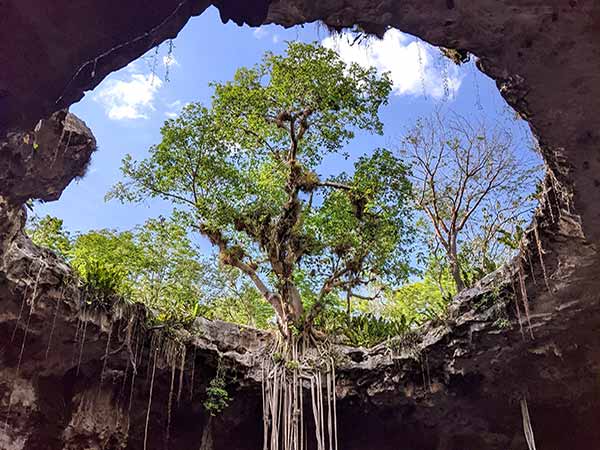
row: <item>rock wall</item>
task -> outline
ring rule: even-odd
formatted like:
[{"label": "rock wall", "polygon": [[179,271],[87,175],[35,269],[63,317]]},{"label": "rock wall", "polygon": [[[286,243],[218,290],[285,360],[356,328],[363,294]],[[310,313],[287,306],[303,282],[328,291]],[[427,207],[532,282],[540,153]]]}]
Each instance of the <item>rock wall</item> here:
[{"label": "rock wall", "polygon": [[[479,57],[479,67],[496,81],[503,96],[529,122],[541,143],[549,173],[545,183],[548,195],[534,223],[541,238],[540,248],[532,232],[524,243],[534,266],[524,265],[530,326],[523,311],[525,300],[518,284],[518,261],[457,298],[449,322],[424,329],[409,348],[382,346],[371,350],[337,347],[341,360],[337,387],[341,449],[525,449],[518,401],[527,397],[538,448],[585,449],[600,447],[596,418],[600,400],[598,374],[600,369],[598,245],[600,238],[600,118],[600,5],[592,0],[548,1],[492,0],[416,0],[234,1],[214,1],[224,18],[254,24],[272,22],[289,26],[318,19],[335,29],[357,23],[369,32],[380,34],[390,25],[435,44],[469,51]],[[260,395],[260,363],[271,338],[263,332],[199,320],[194,334],[177,337],[186,347],[183,369],[160,358],[152,384],[153,358],[149,350],[155,331],[148,330],[132,339],[131,324],[144,312],[122,307],[104,311],[85,310],[84,293],[67,266],[51,253],[33,246],[22,232],[26,212],[22,205],[28,198],[56,199],[71,179],[82,175],[96,144],[90,131],[77,118],[62,111],[111,73],[166,39],[174,37],[190,16],[201,13],[211,2],[186,0],[118,2],[9,0],[0,3],[0,231],[0,449],[142,449],[148,416],[147,448],[198,449],[205,427],[212,427],[214,449],[257,449],[262,443]],[[226,367],[234,404],[210,422],[201,405],[219,360]],[[177,392],[181,378],[182,397],[168,408],[171,379]],[[150,385],[154,388],[149,415],[148,408]]]},{"label": "rock wall", "polygon": [[[257,449],[262,445],[261,369],[273,337],[266,332],[198,319],[193,334],[181,333],[176,340],[187,348],[183,358],[157,358],[154,353],[161,331],[139,328],[144,308],[89,309],[68,268],[50,252],[34,247],[20,231],[24,211],[17,207],[9,213],[3,203],[4,223],[14,223],[1,233],[11,244],[3,249],[0,288],[0,448],[8,450],[89,449],[199,449],[205,426],[212,427],[214,449]],[[600,344],[595,251],[581,240],[576,246],[571,236],[555,234],[554,244],[571,255],[560,262],[560,276],[551,280],[553,293],[545,292],[540,266],[527,282],[531,305],[530,326],[522,316],[522,332],[514,306],[524,307],[514,292],[515,267],[494,273],[456,299],[448,321],[428,326],[416,335],[370,349],[337,346],[334,351],[338,358],[337,387],[340,448],[363,449],[527,449],[522,430],[519,402],[526,397],[530,407],[538,448],[587,449],[600,446],[600,432],[595,424],[600,403]],[[211,422],[203,408],[207,387],[219,364],[225,372],[233,403]],[[550,273],[558,274],[554,264]]]},{"label": "rock wall", "polygon": [[[479,67],[497,82],[499,90],[511,106],[529,122],[542,143],[549,168],[553,169],[556,164],[566,164],[564,179],[557,174],[565,189],[572,187],[572,206],[581,216],[586,237],[596,243],[600,238],[600,216],[596,205],[600,204],[600,161],[597,157],[600,145],[600,120],[596,113],[600,108],[600,51],[597,43],[600,39],[600,5],[594,0],[545,1],[497,0],[377,0],[329,0],[318,2],[303,0],[255,0],[244,2],[221,0],[213,2],[220,10],[223,19],[256,25],[262,22],[278,23],[286,26],[320,20],[334,29],[358,23],[368,31],[380,34],[390,26],[418,36],[435,45],[466,50],[479,57]],[[3,13],[0,17],[0,63],[4,69],[0,75],[0,136],[9,131],[29,131],[41,119],[79,100],[85,90],[92,89],[109,73],[124,66],[157,44],[175,36],[192,15],[201,14],[212,2],[188,0],[105,2],[100,5],[91,0],[76,3],[60,0],[49,5],[38,0],[8,0],[3,3]]]}]

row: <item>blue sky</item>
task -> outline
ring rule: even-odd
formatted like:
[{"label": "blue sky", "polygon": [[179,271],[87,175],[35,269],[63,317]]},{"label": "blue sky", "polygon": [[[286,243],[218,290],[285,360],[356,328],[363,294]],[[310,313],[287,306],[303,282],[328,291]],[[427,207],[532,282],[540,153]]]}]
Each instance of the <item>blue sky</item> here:
[{"label": "blue sky", "polygon": [[[427,115],[440,108],[450,109],[466,116],[484,117],[489,122],[502,121],[512,128],[523,144],[520,150],[525,156],[528,131],[523,121],[512,121],[510,111],[500,96],[493,82],[475,69],[473,63],[458,67],[441,56],[438,50],[410,36],[391,29],[382,41],[377,40],[351,45],[347,36],[330,36],[325,29],[315,24],[286,30],[277,26],[267,26],[256,29],[221,23],[217,11],[212,8],[199,17],[191,19],[175,40],[172,56],[168,54],[168,44],[164,44],[122,70],[111,75],[78,103],[72,106],[71,111],[84,120],[94,133],[98,146],[87,175],[67,188],[59,201],[36,205],[35,212],[41,216],[48,214],[63,218],[67,230],[74,232],[103,228],[129,229],[151,217],[169,212],[169,206],[156,200],[137,205],[121,205],[118,201],[104,202],[104,195],[120,177],[120,162],[125,153],[131,153],[137,160],[146,156],[148,148],[159,141],[159,130],[164,120],[175,114],[188,102],[199,101],[208,103],[212,92],[208,85],[211,80],[224,81],[230,79],[238,67],[257,63],[265,51],[284,52],[286,40],[320,41],[338,51],[344,59],[375,66],[382,71],[391,71],[394,89],[390,102],[380,113],[386,129],[384,136],[359,135],[346,150],[354,157],[377,147],[392,146],[420,115]],[[348,169],[353,162],[331,157],[324,162],[323,171],[333,173]]]}]

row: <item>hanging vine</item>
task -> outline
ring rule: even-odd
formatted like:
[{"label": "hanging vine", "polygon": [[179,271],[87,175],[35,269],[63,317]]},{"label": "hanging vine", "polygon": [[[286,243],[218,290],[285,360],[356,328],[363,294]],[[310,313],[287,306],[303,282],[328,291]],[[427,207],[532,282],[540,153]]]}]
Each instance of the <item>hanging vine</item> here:
[{"label": "hanging vine", "polygon": [[294,336],[290,339],[276,341],[271,356],[264,360],[262,371],[263,431],[264,441],[263,450],[304,450],[309,447],[305,421],[304,400],[305,388],[308,392],[315,432],[316,450],[338,450],[337,436],[336,389],[335,362],[325,345],[316,345],[309,349],[302,337]]},{"label": "hanging vine", "polygon": [[536,450],[535,438],[534,435],[530,417],[528,408],[527,399],[522,399],[520,403],[523,422],[524,433],[529,450]]}]

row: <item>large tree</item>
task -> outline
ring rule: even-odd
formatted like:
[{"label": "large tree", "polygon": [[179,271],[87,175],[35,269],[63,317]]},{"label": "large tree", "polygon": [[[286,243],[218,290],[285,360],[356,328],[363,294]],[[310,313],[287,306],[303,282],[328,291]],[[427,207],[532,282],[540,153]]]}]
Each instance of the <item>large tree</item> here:
[{"label": "large tree", "polygon": [[150,196],[172,201],[175,205],[175,216],[209,240],[218,251],[221,263],[234,267],[247,276],[276,312],[281,331],[288,337],[291,325],[306,331],[333,294],[340,292],[359,293],[374,280],[386,277],[404,278],[407,273],[407,259],[403,247],[407,240],[409,183],[404,164],[388,150],[378,149],[356,160],[353,173],[324,177],[317,173],[328,153],[342,156],[344,147],[354,136],[356,130],[383,133],[377,110],[387,101],[391,86],[389,78],[355,64],[347,66],[335,52],[315,45],[290,43],[285,55],[266,54],[260,64],[238,70],[231,82],[214,84],[215,91],[210,109],[197,103],[186,106],[178,118],[166,121],[161,130],[162,141],[151,148],[148,159],[134,161],[129,155],[124,159],[122,169],[126,181],[116,185],[109,195],[125,201],[140,201]]},{"label": "large tree", "polygon": [[517,148],[508,129],[466,119],[456,114],[445,116],[439,114],[419,120],[402,141],[401,151],[410,161],[414,197],[417,207],[424,212],[432,227],[438,244],[443,248],[458,292],[466,287],[464,272],[467,267],[460,262],[466,258],[471,266],[479,264],[484,271],[499,254],[502,236],[516,232],[527,214],[533,210],[533,199],[525,186],[534,184],[538,167],[517,156]]}]

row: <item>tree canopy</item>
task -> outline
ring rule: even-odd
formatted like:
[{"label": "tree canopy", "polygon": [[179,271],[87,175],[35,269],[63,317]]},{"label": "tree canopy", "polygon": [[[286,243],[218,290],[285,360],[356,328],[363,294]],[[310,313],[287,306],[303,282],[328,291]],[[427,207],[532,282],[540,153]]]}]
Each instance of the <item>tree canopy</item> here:
[{"label": "tree canopy", "polygon": [[218,250],[221,263],[240,270],[275,310],[282,332],[288,336],[291,324],[298,329],[308,328],[333,294],[359,292],[375,280],[386,278],[404,279],[409,271],[406,245],[409,240],[410,210],[408,203],[410,188],[406,166],[390,150],[378,149],[356,160],[353,173],[339,173],[326,177],[317,173],[325,155],[334,154],[343,157],[344,147],[354,136],[356,130],[383,133],[377,110],[386,103],[391,87],[389,78],[354,64],[347,66],[334,51],[310,44],[290,43],[285,55],[266,54],[259,65],[238,70],[231,82],[214,84],[215,91],[210,108],[197,103],[186,106],[179,117],[167,121],[161,130],[162,142],[150,148],[148,158],[136,162],[129,156],[124,159],[122,169],[125,181],[116,185],[109,195],[124,201],[141,201],[149,196],[170,200],[176,205],[174,216],[179,222],[205,236]]},{"label": "tree canopy", "polygon": [[[106,196],[125,202],[140,202],[152,197],[169,201],[173,207],[171,217],[151,219],[129,231],[97,230],[81,233],[65,232],[62,220],[53,217],[33,218],[28,231],[34,242],[68,259],[86,288],[100,293],[99,302],[118,296],[150,307],[150,322],[187,327],[197,315],[263,328],[278,326],[286,338],[297,334],[315,336],[315,328],[344,337],[352,345],[372,345],[408,331],[427,320],[442,320],[453,295],[499,266],[518,245],[527,213],[533,209],[535,197],[522,184],[537,174],[537,167],[519,162],[509,129],[489,126],[451,114],[418,120],[402,141],[399,151],[372,147],[352,156],[353,167],[344,173],[335,164],[350,157],[347,149],[357,133],[384,133],[378,110],[387,103],[391,88],[390,78],[371,69],[345,64],[335,52],[313,44],[290,43],[284,55],[266,54],[258,65],[238,69],[231,81],[212,84],[215,92],[209,104],[191,103],[178,116],[163,123],[160,140],[141,161],[126,155],[122,164],[123,179]],[[214,251],[207,256],[195,246],[199,235],[209,241]]]},{"label": "tree canopy", "polygon": [[454,114],[446,117],[438,114],[420,119],[406,135],[401,144],[401,152],[411,164],[411,176],[415,204],[429,222],[434,233],[436,245],[443,247],[456,288],[460,291],[465,288],[469,277],[468,272],[474,270],[486,273],[494,269],[501,259],[501,252],[506,248],[506,237],[516,234],[524,223],[526,214],[531,213],[535,206],[535,198],[522,187],[537,175],[539,168],[518,160],[510,130],[496,126],[487,126]]},{"label": "tree canopy", "polygon": [[48,216],[32,221],[29,232],[34,243],[52,250],[67,259],[86,287],[90,288],[104,298],[95,298],[101,302],[109,301],[108,296],[118,296],[123,299],[144,303],[153,312],[151,320],[162,323],[184,323],[193,320],[198,313],[205,283],[205,275],[209,270],[182,227],[163,218],[152,219],[130,231],[98,230],[74,235],[64,230],[62,220]]}]

